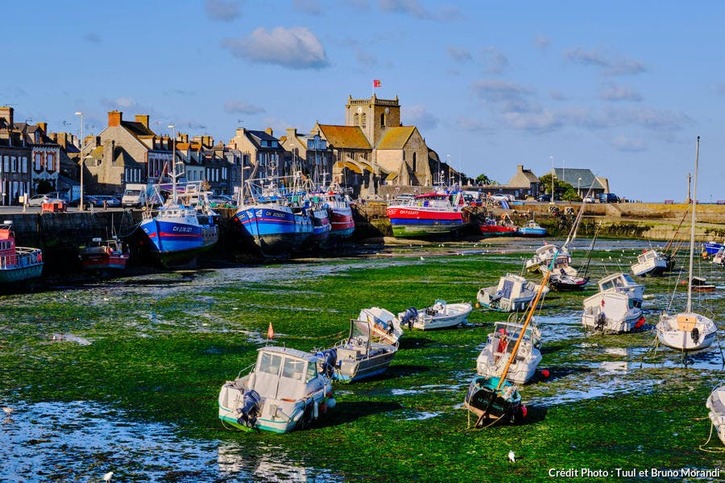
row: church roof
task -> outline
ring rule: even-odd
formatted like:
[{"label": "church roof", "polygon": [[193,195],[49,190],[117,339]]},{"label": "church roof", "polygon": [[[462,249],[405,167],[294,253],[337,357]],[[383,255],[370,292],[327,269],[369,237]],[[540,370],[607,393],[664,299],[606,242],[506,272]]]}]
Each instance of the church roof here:
[{"label": "church roof", "polygon": [[391,127],[386,129],[377,146],[377,149],[384,150],[399,150],[404,148],[407,142],[415,131],[417,129],[413,126],[403,126],[399,127]]},{"label": "church roof", "polygon": [[337,148],[360,149],[365,149],[370,150],[371,146],[360,127],[356,126],[326,125],[319,124],[319,127],[329,144]]}]

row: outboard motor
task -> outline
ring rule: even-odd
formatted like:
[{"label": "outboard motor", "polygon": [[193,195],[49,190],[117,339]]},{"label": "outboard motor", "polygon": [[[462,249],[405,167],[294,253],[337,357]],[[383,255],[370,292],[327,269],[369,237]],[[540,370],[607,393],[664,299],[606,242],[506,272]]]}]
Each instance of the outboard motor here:
[{"label": "outboard motor", "polygon": [[337,366],[337,350],[334,348],[330,348],[316,353],[317,357],[320,358],[318,365],[319,372],[325,375],[330,378],[334,375],[336,364]]},{"label": "outboard motor", "polygon": [[259,394],[254,390],[249,390],[244,393],[243,398],[243,403],[241,407],[236,410],[242,415],[236,420],[240,424],[244,424],[250,428],[254,428],[260,409],[259,405],[261,398]]},{"label": "outboard motor", "polygon": [[409,329],[412,329],[412,325],[414,320],[418,317],[418,312],[415,307],[411,307],[406,310],[401,318],[401,324],[407,323]]}]

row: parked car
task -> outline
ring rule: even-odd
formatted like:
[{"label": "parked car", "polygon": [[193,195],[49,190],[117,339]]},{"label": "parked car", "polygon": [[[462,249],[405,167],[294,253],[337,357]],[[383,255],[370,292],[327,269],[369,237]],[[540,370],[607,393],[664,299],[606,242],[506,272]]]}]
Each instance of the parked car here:
[{"label": "parked car", "polygon": [[214,196],[210,196],[207,200],[212,208],[231,208],[236,206],[235,200],[231,196],[227,195],[218,195]]},{"label": "parked car", "polygon": [[537,199],[537,201],[542,202],[550,202],[551,200],[551,195],[549,194],[541,194]]},{"label": "parked car", "polygon": [[28,206],[40,207],[43,203],[47,203],[51,198],[46,194],[37,194],[31,197],[30,197],[28,202]]},{"label": "parked car", "polygon": [[583,202],[586,203],[594,203],[595,201],[595,199],[591,196],[587,196],[583,198]]}]

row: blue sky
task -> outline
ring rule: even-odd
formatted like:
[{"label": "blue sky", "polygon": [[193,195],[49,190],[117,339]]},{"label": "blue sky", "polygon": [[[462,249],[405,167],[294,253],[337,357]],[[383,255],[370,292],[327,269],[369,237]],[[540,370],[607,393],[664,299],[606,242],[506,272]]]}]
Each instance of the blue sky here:
[{"label": "blue sky", "polygon": [[701,136],[698,198],[704,202],[725,199],[725,61],[722,22],[725,17],[725,1],[571,1],[279,0],[198,0],[101,2],[86,0],[48,4],[14,1],[3,6],[4,61],[0,76],[0,104],[14,106],[17,121],[48,122],[50,131],[79,132],[78,110],[84,112],[85,133],[100,132],[107,124],[107,112],[119,108],[129,120],[136,114],[150,114],[152,130],[168,133],[169,122],[191,135],[209,134],[226,143],[240,126],[255,130],[271,127],[278,136],[291,126],[306,134],[318,122],[343,125],[346,99],[370,97],[373,79],[379,79],[378,98],[400,98],[403,125],[416,125],[430,147],[471,177],[484,173],[504,185],[520,163],[540,176],[555,167],[587,168],[610,180],[611,191],[631,199],[653,201],[686,199],[688,173],[693,172],[696,136]]}]

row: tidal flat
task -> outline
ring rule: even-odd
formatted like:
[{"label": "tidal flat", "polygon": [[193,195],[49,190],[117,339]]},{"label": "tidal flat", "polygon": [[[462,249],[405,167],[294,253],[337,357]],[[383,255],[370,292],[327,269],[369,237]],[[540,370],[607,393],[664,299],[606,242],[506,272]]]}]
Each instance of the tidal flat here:
[{"label": "tidal flat", "polygon": [[[396,357],[384,375],[360,383],[334,385],[338,405],[309,429],[281,434],[227,431],[216,417],[219,386],[252,366],[272,323],[275,344],[306,350],[330,346],[346,336],[349,322],[363,307],[380,306],[396,314],[410,307],[425,308],[437,299],[474,302],[478,289],[495,284],[505,272],[522,273],[523,262],[541,241],[499,240],[477,243],[403,244],[348,257],[294,260],[281,263],[153,273],[66,286],[40,292],[0,296],[0,405],[14,410],[0,422],[1,481],[97,481],[110,470],[116,481],[535,481],[551,479],[551,471],[587,468],[615,481],[626,470],[724,469],[725,451],[710,428],[705,401],[713,388],[724,383],[722,342],[725,316],[725,270],[697,258],[695,272],[717,286],[716,292],[693,294],[695,309],[712,317],[720,328],[720,337],[708,350],[687,355],[656,345],[654,331],[605,336],[589,333],[581,326],[582,300],[596,291],[596,280],[614,271],[626,271],[646,242],[600,240],[590,253],[587,239],[575,242],[572,264],[581,269],[591,254],[588,273],[592,280],[585,292],[549,293],[534,315],[542,333],[542,367],[551,373],[519,388],[529,413],[524,423],[472,430],[462,401],[475,369],[475,360],[494,324],[510,315],[476,308],[463,328],[435,331],[405,331]],[[679,283],[688,276],[677,271],[661,277],[637,279],[646,286],[643,308],[648,322],[654,324],[662,310],[683,310],[687,291]],[[515,451],[516,463],[508,461],[508,451]],[[682,253],[676,267],[687,267]],[[541,275],[524,275],[538,281]]]}]

